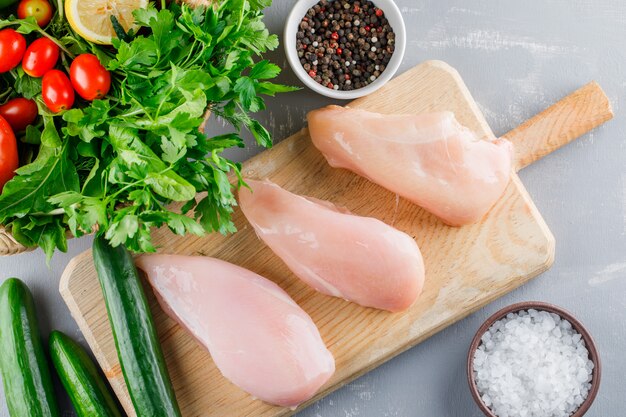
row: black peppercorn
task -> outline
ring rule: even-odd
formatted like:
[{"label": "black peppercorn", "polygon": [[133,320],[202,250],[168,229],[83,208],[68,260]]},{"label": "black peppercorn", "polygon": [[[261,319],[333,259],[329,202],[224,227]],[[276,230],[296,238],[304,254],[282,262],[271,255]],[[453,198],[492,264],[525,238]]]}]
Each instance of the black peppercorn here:
[{"label": "black peppercorn", "polygon": [[376,80],[384,71],[394,51],[395,35],[385,16],[384,11],[378,8],[369,0],[321,0],[309,9],[299,24],[296,36],[296,45],[298,57],[304,69],[314,81],[330,89],[349,91],[361,88]]}]

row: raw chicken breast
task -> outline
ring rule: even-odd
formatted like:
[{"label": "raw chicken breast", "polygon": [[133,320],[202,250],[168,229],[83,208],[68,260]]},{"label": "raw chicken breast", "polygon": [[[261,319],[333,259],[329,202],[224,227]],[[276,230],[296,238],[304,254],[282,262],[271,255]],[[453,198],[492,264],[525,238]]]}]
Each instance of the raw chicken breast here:
[{"label": "raw chicken breast", "polygon": [[289,407],[294,407],[311,398],[335,371],[334,359],[322,340],[317,328],[309,316],[276,284],[248,270],[215,258],[168,255],[144,255],[137,259],[137,266],[146,273],[161,305],[168,314],[191,332],[194,337],[208,349],[216,365],[225,377],[251,395],[272,404]]},{"label": "raw chicken breast", "polygon": [[504,139],[491,141],[481,140],[472,132],[458,123],[453,113],[445,112],[414,115],[384,115],[357,109],[330,106],[308,113],[310,135],[314,144],[323,154],[331,166],[350,170],[426,209],[440,218],[449,225],[458,226],[476,222],[484,216],[504,192],[510,178],[512,163],[512,144]]},{"label": "raw chicken breast", "polygon": [[358,216],[337,208],[331,203],[295,195],[268,181],[247,180],[251,190],[242,187],[239,193],[239,203],[245,215],[260,237],[287,265],[298,277],[322,293],[342,298],[366,306],[397,312],[407,309],[416,301],[422,290],[424,279],[424,263],[419,249],[412,237],[376,219]]}]

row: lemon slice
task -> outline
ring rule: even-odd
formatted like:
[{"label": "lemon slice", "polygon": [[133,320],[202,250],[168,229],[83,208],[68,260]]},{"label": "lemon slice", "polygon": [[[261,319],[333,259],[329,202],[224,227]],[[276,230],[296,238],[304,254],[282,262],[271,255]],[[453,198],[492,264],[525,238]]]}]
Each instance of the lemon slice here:
[{"label": "lemon slice", "polygon": [[116,36],[110,17],[112,15],[116,17],[125,31],[134,28],[134,18],[132,12],[137,9],[148,7],[148,0],[65,0],[65,11],[68,22],[73,29],[81,36],[89,41],[100,44],[111,44],[111,39]]}]

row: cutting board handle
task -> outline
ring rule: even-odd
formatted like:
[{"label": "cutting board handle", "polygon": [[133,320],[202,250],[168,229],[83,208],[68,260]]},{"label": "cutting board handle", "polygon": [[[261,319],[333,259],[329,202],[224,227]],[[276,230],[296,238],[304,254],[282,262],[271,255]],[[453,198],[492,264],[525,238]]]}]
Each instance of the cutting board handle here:
[{"label": "cutting board handle", "polygon": [[548,154],[590,131],[596,127],[613,118],[613,112],[608,98],[598,83],[592,81],[504,135],[503,137],[511,141],[515,147],[515,166],[518,171]]}]

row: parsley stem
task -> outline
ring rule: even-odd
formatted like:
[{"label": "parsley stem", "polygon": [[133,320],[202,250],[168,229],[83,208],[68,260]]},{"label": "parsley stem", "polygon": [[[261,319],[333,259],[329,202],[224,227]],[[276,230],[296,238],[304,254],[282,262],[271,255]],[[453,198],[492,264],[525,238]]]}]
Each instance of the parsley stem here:
[{"label": "parsley stem", "polygon": [[132,116],[134,116],[140,114],[145,113],[145,109],[141,108],[130,112],[115,116],[121,118],[126,118]]},{"label": "parsley stem", "polygon": [[146,112],[144,106],[135,98],[133,96],[131,100],[141,108],[146,116],[153,122],[154,122],[154,120],[147,111]]},{"label": "parsley stem", "polygon": [[69,65],[67,61],[67,59],[65,55],[61,55],[62,64],[65,68],[68,73],[69,73]]},{"label": "parsley stem", "polygon": [[189,67],[195,64],[199,59],[203,57],[203,54],[206,48],[207,47],[203,44],[200,51],[195,54],[195,58],[188,64],[188,68]]},{"label": "parsley stem", "polygon": [[42,35],[46,37],[56,44],[65,54],[73,60],[76,56],[70,52],[62,43],[52,36],[48,34],[44,31],[40,29],[37,31]]},{"label": "parsley stem", "polygon": [[58,0],[56,1],[57,11],[57,19],[59,22],[63,22],[64,18],[64,1],[62,0]]},{"label": "parsley stem", "polygon": [[154,117],[153,120],[154,120],[158,119],[161,110],[164,103],[166,103],[172,93],[173,91],[174,93],[174,88],[170,87],[164,99],[162,99],[162,100],[158,107]]},{"label": "parsley stem", "polygon": [[[151,78],[145,74],[140,73],[135,71],[127,70],[125,71],[127,74],[131,74],[140,78],[146,79]],[[116,73],[118,73],[122,75],[124,75],[124,71],[118,71],[116,69]]]},{"label": "parsley stem", "polygon": [[[12,94],[13,90],[12,88],[9,88],[2,93],[0,93],[0,101],[4,102],[6,97],[7,98]],[[13,75],[14,77],[16,76],[14,75]],[[12,70],[11,73],[13,72]]]},{"label": "parsley stem", "polygon": [[181,68],[186,68],[187,63],[194,53],[197,42],[195,39],[194,40],[187,56],[183,62],[180,65]]},{"label": "parsley stem", "polygon": [[47,216],[53,216],[65,214],[65,210],[62,208],[57,208],[59,209],[55,209],[48,212],[44,212],[30,213],[29,215],[40,217]]}]

